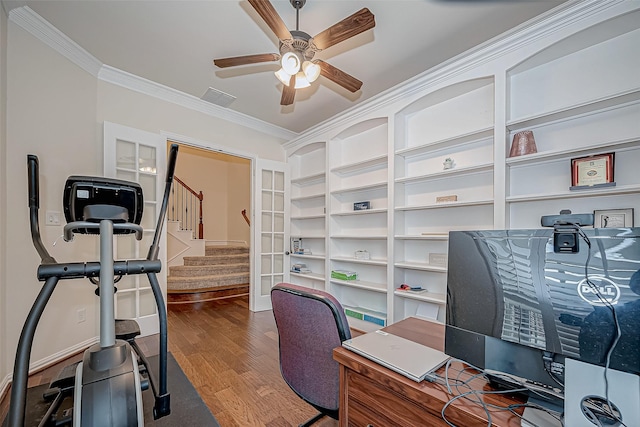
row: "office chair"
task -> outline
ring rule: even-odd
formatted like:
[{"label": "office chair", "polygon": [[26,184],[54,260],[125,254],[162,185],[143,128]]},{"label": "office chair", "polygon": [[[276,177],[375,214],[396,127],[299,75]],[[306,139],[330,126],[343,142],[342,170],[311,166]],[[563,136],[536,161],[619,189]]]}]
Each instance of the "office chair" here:
[{"label": "office chair", "polygon": [[339,366],[332,356],[332,350],[351,337],[347,320],[341,305],[333,296],[323,291],[285,283],[280,283],[272,288],[271,293],[272,306],[279,337],[279,352],[281,373],[285,381],[296,394],[321,412],[299,426],[308,427],[325,416],[329,416],[337,420],[339,409]]}]

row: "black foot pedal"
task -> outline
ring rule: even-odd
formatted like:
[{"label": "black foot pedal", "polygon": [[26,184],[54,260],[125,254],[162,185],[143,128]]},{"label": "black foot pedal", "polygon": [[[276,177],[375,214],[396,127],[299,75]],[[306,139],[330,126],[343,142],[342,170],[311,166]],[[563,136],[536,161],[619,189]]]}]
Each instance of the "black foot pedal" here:
[{"label": "black foot pedal", "polygon": [[130,319],[115,319],[115,328],[116,338],[121,340],[130,341],[132,340],[141,333],[138,323],[134,320]]}]

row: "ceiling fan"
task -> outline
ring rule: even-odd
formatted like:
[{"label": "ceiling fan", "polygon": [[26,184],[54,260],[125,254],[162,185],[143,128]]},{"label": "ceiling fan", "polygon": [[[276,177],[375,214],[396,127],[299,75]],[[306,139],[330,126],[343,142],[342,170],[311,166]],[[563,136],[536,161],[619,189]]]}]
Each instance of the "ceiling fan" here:
[{"label": "ceiling fan", "polygon": [[362,82],[354,77],[320,59],[313,59],[316,53],[348,39],[376,26],[374,16],[366,7],[326,29],[314,37],[298,29],[300,9],[305,5],[306,0],[290,0],[291,5],[296,9],[296,30],[289,31],[269,0],[248,0],[251,5],[279,39],[279,54],[273,53],[241,56],[217,59],[213,61],[215,65],[221,68],[265,62],[281,61],[282,68],[275,73],[277,78],[284,84],[280,105],[289,105],[293,103],[296,89],[307,87],[321,75],[354,93],[361,88]]}]

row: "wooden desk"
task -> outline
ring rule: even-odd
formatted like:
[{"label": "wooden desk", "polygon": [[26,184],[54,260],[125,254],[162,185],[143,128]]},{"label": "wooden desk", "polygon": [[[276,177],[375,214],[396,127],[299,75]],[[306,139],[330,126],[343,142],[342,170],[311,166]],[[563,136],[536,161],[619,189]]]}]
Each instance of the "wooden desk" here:
[{"label": "wooden desk", "polygon": [[[446,386],[425,381],[417,383],[372,361],[340,347],[333,350],[333,357],[340,365],[340,426],[375,427],[408,426],[448,426],[441,416],[441,410],[452,396],[448,394]],[[384,328],[385,331],[440,350],[444,350],[444,325],[415,318],[409,318]],[[487,427],[486,413],[480,406],[465,399],[459,399],[448,407],[445,414],[450,422],[461,427]],[[510,412],[491,409],[493,425],[503,427],[520,426],[520,418]],[[483,395],[482,399],[487,403],[503,406],[520,403],[523,401],[500,395]],[[491,390],[485,380],[475,379],[472,387],[477,390]],[[454,377],[462,367],[460,363],[452,363]],[[437,372],[444,377],[444,367]],[[522,408],[517,413],[522,414]]]}]

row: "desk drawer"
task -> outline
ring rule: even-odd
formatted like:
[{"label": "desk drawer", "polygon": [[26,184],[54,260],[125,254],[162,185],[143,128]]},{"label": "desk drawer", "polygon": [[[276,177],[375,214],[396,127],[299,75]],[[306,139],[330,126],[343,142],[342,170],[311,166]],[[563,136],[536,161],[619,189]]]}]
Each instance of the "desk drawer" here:
[{"label": "desk drawer", "polygon": [[350,370],[347,375],[347,418],[349,426],[358,427],[392,427],[433,426],[446,425],[439,415],[436,416],[418,403],[408,399]]}]

